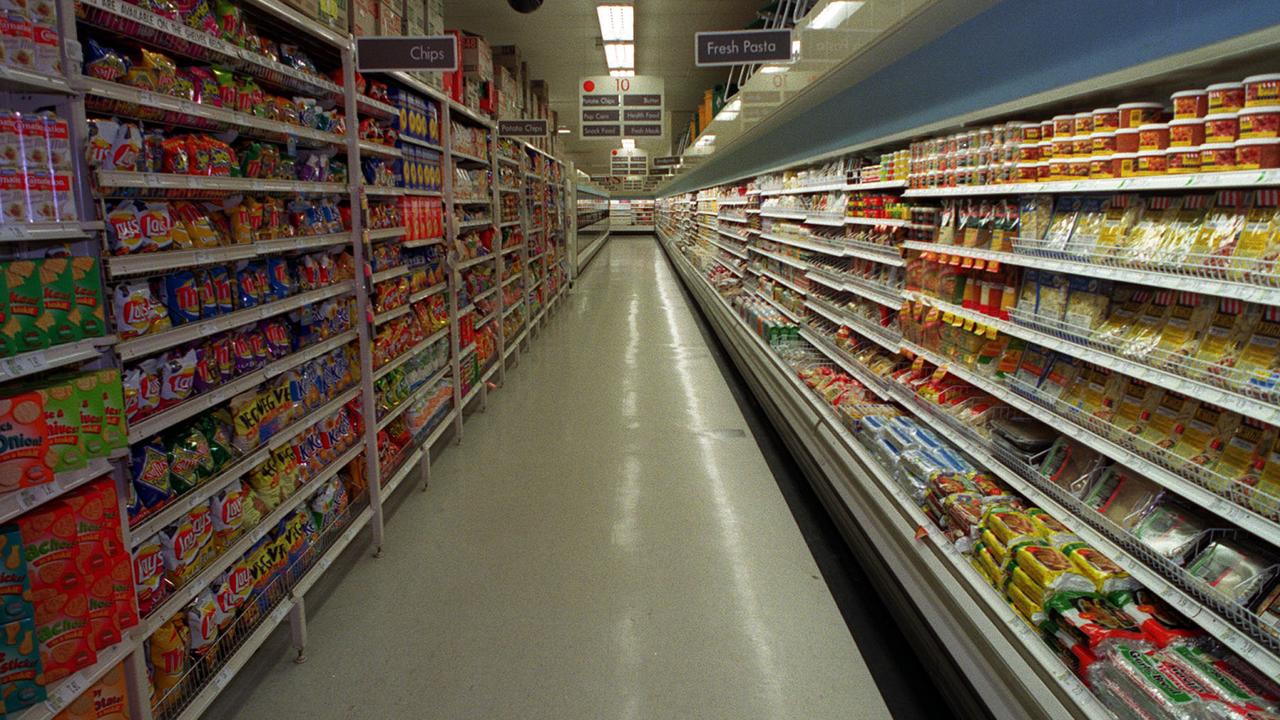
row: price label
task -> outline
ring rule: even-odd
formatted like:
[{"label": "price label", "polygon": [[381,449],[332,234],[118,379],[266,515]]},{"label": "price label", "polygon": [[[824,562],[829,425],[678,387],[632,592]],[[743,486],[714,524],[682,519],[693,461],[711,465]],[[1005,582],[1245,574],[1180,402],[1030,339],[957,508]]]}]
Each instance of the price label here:
[{"label": "price label", "polygon": [[230,667],[227,667],[222,670],[215,676],[211,684],[217,691],[223,689],[234,675],[234,673]]}]

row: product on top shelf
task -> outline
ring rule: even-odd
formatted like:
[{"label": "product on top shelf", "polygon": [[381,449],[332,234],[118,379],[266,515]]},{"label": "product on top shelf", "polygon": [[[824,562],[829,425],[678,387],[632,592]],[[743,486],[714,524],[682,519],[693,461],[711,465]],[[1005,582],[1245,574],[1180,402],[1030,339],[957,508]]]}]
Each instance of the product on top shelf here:
[{"label": "product on top shelf", "polygon": [[0,209],[0,224],[73,222],[80,218],[73,191],[72,160],[68,121],[52,113],[23,113],[0,110]]}]

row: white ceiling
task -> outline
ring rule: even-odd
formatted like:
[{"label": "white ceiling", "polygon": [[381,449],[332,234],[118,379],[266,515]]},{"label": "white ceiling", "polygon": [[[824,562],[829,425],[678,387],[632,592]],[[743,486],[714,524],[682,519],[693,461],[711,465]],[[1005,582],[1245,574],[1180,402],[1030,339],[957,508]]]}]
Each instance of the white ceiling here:
[{"label": "white ceiling", "polygon": [[[617,141],[578,139],[578,85],[581,77],[607,74],[595,8],[597,0],[547,0],[539,10],[527,15],[512,10],[505,0],[445,0],[445,27],[467,30],[484,36],[493,45],[517,44],[533,78],[549,81],[551,109],[559,113],[560,123],[573,129],[573,134],[560,137],[565,141],[566,157],[588,173],[607,174],[609,154]],[[637,140],[637,147],[648,151],[651,157],[670,154],[672,144],[686,128],[706,90],[727,80],[728,68],[696,69],[693,64],[693,36],[698,31],[740,29],[750,22],[767,0],[635,0],[637,75],[657,75],[665,81],[665,101],[668,112],[668,136],[659,140]]]}]

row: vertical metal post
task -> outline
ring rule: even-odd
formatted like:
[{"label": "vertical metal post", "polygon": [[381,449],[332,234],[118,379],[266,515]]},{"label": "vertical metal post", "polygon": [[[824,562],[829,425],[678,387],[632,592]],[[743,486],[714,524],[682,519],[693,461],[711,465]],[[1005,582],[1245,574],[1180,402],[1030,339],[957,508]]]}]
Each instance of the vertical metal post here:
[{"label": "vertical metal post", "polygon": [[495,249],[495,278],[496,314],[492,322],[496,323],[498,341],[495,360],[498,364],[497,377],[499,386],[505,386],[506,371],[505,358],[506,337],[504,319],[505,306],[503,280],[504,270],[507,264],[504,249],[504,236],[502,226],[501,180],[501,161],[499,155],[499,145],[498,134],[495,127],[490,140],[490,165],[492,216],[495,220],[497,243]]},{"label": "vertical metal post", "polygon": [[296,652],[294,660],[295,664],[303,664],[306,660],[305,650],[307,642],[306,618],[304,600],[301,595],[291,599],[292,605],[288,615],[291,643]]},{"label": "vertical metal post", "polygon": [[453,383],[453,395],[455,434],[455,441],[461,445],[463,434],[463,417],[461,379],[458,290],[460,278],[457,269],[457,223],[455,215],[453,179],[455,168],[452,150],[452,137],[453,111],[449,102],[440,98],[442,123],[441,134],[444,168],[443,206],[446,238],[447,243],[445,257],[449,287],[448,292],[450,307],[450,340]]},{"label": "vertical metal post", "polygon": [[344,82],[345,113],[347,118],[347,150],[350,200],[353,210],[350,214],[353,251],[357,275],[355,283],[361,366],[369,372],[361,372],[361,405],[364,422],[365,465],[369,499],[372,508],[371,529],[375,557],[381,556],[384,525],[380,460],[377,441],[377,416],[372,369],[372,313],[368,289],[368,279],[372,271],[365,258],[367,235],[364,229],[364,215],[368,210],[368,199],[363,187],[358,142],[358,108],[355,93],[355,62],[353,46],[349,43],[341,52]]}]

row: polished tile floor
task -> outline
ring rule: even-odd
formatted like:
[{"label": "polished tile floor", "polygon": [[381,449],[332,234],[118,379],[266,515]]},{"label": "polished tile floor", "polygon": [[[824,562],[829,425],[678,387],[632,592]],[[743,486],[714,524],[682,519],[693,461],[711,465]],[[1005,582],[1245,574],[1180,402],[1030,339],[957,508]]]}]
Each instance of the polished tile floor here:
[{"label": "polished tile floor", "polygon": [[403,485],[389,506],[383,558],[372,559],[356,544],[308,596],[309,640],[305,664],[290,663],[287,628],[279,630],[207,713],[209,718],[422,718],[490,720],[880,718],[889,714],[818,569],[653,237],[611,239],[487,406],[466,423],[462,445],[448,447],[435,463],[429,491]]}]

